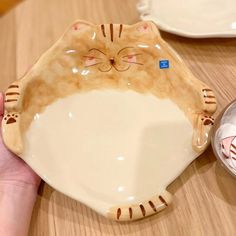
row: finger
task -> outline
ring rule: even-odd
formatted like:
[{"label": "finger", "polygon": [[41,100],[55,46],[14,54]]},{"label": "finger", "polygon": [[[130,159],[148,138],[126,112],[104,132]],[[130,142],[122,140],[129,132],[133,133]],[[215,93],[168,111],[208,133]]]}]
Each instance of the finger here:
[{"label": "finger", "polygon": [[3,116],[4,112],[4,98],[3,93],[0,93],[0,116]]}]

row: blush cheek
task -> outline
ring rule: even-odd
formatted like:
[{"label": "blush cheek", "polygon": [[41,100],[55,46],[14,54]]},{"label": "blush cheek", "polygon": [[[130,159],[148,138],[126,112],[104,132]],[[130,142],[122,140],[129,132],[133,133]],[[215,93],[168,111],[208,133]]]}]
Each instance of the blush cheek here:
[{"label": "blush cheek", "polygon": [[135,56],[131,56],[133,57],[128,58],[128,62],[133,63],[137,62],[136,61],[136,57]]},{"label": "blush cheek", "polygon": [[138,31],[144,33],[149,33],[149,28],[147,24],[143,25],[142,26],[137,28]]},{"label": "blush cheek", "polygon": [[95,64],[96,64],[96,59],[87,59],[85,62],[85,66],[91,66]]}]

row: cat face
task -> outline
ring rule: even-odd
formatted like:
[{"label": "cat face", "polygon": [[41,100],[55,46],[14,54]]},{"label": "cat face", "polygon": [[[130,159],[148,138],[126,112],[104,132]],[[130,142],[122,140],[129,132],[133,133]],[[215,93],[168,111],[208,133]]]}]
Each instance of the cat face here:
[{"label": "cat face", "polygon": [[143,65],[141,56],[142,54],[136,50],[132,47],[124,47],[115,54],[110,56],[111,55],[108,55],[104,52],[96,48],[93,48],[88,51],[88,55],[84,56],[84,65],[86,68],[93,67],[97,69],[98,71],[103,72],[108,72],[112,70],[113,69],[119,72],[123,72],[129,70],[131,66],[131,64],[139,65]]},{"label": "cat face", "polygon": [[149,67],[152,68],[156,62],[154,60],[158,55],[157,51],[160,46],[157,43],[157,38],[159,37],[159,33],[155,25],[150,22],[144,22],[131,26],[119,24],[91,25],[86,22],[77,22],[70,28],[64,36],[64,39],[70,47],[63,48],[64,55],[67,55],[68,60],[73,61],[72,73],[79,73],[88,77],[91,74],[96,73],[97,76],[103,76],[107,75],[118,76],[122,73],[122,77],[125,78],[130,75],[130,71],[141,71],[145,70]]},{"label": "cat face", "polygon": [[[161,38],[155,25],[150,22],[142,22],[134,25],[110,24],[94,25],[87,22],[79,21],[72,25],[54,46],[45,53],[26,76],[29,82],[26,87],[25,96],[23,102],[23,109],[27,111],[27,118],[23,114],[22,121],[22,130],[26,129],[35,113],[47,105],[60,98],[79,92],[85,92],[97,89],[108,89],[131,90],[142,93],[152,93],[159,97],[164,97],[169,94],[169,90],[170,86],[166,78],[173,78],[172,74],[172,68],[164,71],[159,68],[159,61],[162,59],[168,59],[173,66],[175,57],[171,56],[164,42]],[[171,75],[166,76],[165,72]],[[39,100],[38,97],[43,98]]]}]

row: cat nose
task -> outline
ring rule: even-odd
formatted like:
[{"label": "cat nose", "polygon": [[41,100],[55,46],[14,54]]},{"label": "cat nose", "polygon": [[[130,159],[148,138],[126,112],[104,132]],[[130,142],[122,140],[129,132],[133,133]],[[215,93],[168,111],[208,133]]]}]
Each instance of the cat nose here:
[{"label": "cat nose", "polygon": [[110,64],[113,65],[115,64],[115,62],[114,58],[110,58]]}]

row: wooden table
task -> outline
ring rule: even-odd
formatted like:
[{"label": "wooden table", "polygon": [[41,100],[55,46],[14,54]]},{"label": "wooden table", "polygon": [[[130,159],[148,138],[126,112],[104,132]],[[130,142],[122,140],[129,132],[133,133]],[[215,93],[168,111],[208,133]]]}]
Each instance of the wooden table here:
[{"label": "wooden table", "polygon": [[0,15],[4,14],[4,13],[13,7],[21,1],[22,0],[1,0],[0,3]]},{"label": "wooden table", "polygon": [[[56,235],[60,236],[87,235],[138,235],[142,236],[161,235],[215,235],[236,235],[236,180],[229,175],[216,160],[210,148],[188,167],[181,176],[174,181],[167,189],[174,195],[173,204],[159,214],[148,218],[144,220],[131,223],[117,223],[106,219],[85,206],[61,194],[44,183],[41,187],[34,211],[29,236],[43,235],[47,236]],[[109,22],[131,24],[138,21],[138,14],[135,9],[136,0],[27,0],[22,3],[0,18],[0,89],[4,90],[10,82],[21,76],[24,72],[47,48],[51,46],[69,24],[78,18],[88,20],[95,23]],[[170,43],[182,57],[195,75],[214,89],[218,100],[219,108],[217,114],[228,103],[236,97],[236,39],[187,39],[168,34],[162,33],[164,39]]]}]

